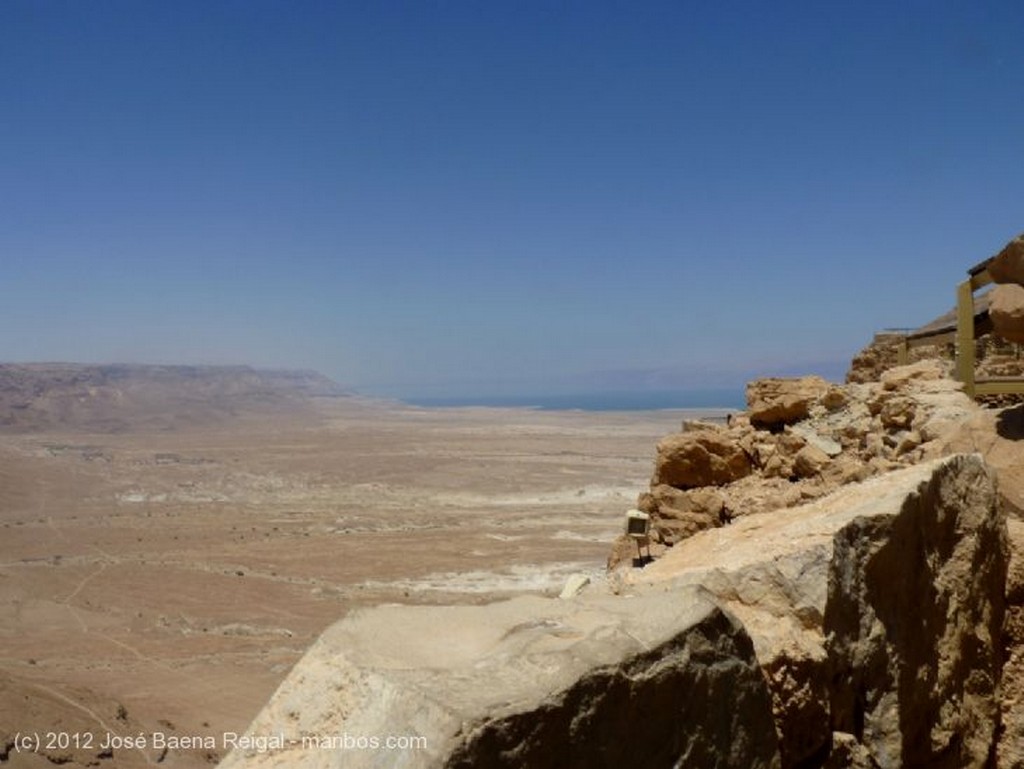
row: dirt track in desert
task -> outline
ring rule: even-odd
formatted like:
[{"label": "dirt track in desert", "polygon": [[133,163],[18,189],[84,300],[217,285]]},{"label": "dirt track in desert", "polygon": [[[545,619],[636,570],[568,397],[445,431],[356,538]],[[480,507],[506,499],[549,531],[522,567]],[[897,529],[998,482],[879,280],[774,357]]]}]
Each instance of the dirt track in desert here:
[{"label": "dirt track in desert", "polygon": [[[524,591],[558,593],[568,574],[599,571],[625,511],[648,482],[657,439],[678,427],[683,412],[592,413],[478,409],[433,410],[326,402],[317,420],[276,417],[218,427],[144,433],[8,435],[0,439],[0,752],[12,766],[44,766],[57,757],[84,764],[99,759],[116,766],[203,766],[219,759],[223,732],[242,732],[294,663],[324,628],[357,606],[385,602],[476,602]],[[157,733],[184,737],[215,735],[217,746],[102,748],[105,738]],[[19,732],[52,744],[20,750],[11,742]]]}]

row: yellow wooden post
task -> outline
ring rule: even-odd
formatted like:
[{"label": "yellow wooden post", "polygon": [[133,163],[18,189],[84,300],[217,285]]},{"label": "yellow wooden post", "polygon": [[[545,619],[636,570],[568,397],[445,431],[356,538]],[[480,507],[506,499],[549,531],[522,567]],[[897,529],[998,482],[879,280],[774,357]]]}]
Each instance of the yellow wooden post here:
[{"label": "yellow wooden post", "polygon": [[975,348],[973,288],[972,281],[968,279],[959,285],[957,291],[957,358],[956,363],[957,377],[964,385],[964,391],[972,399],[975,395],[974,369],[975,365]]},{"label": "yellow wooden post", "polygon": [[909,361],[909,346],[907,337],[905,334],[899,342],[897,350],[897,365],[906,365]]}]

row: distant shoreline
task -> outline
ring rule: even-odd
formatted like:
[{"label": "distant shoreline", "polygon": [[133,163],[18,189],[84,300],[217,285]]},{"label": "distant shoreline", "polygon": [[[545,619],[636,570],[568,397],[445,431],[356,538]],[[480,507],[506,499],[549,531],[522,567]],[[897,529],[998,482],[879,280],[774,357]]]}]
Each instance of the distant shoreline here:
[{"label": "distant shoreline", "polygon": [[744,408],[742,392],[721,389],[721,391],[679,392],[587,393],[543,396],[538,395],[497,397],[410,397],[399,399],[408,405],[431,408],[466,408],[470,407],[517,408],[545,411],[585,411],[596,412],[619,411],[704,411],[723,412],[738,411]]}]

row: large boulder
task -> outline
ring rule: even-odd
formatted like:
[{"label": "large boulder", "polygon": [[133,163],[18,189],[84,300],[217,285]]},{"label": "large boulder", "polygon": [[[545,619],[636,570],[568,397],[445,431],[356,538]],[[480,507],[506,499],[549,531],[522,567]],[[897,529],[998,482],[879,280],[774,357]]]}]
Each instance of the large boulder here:
[{"label": "large boulder", "polygon": [[[253,735],[283,735],[286,745],[277,751],[233,751],[221,767],[345,767],[453,767],[664,767],[767,769],[780,766],[767,688],[756,661],[751,641],[737,620],[695,588],[674,593],[626,598],[584,594],[569,601],[528,596],[486,606],[413,607],[385,606],[352,614],[329,629],[298,664],[248,730]],[[397,749],[355,741],[383,740],[387,734],[417,741]],[[348,750],[341,744],[344,735],[354,743]]]},{"label": "large boulder", "polygon": [[784,767],[822,765],[838,732],[844,754],[859,756],[857,765],[887,767],[985,767],[998,730],[997,696],[1000,667],[998,640],[1004,609],[1003,586],[1007,563],[1006,522],[998,509],[992,475],[978,455],[959,455],[870,479],[805,506],[737,519],[731,526],[699,533],[674,547],[650,567],[630,573],[627,579],[646,589],[700,585],[740,619],[749,632],[771,692]]},{"label": "large boulder", "polygon": [[683,490],[659,483],[639,496],[637,508],[651,515],[656,540],[668,544],[673,544],[702,530],[722,525],[727,515],[723,497],[714,488],[703,488]]},{"label": "large boulder", "polygon": [[722,485],[739,479],[751,473],[750,459],[736,440],[725,431],[713,429],[705,429],[670,435],[660,441],[657,447],[657,457],[652,486],[662,484],[682,489]]},{"label": "large boulder", "polygon": [[1020,471],[1024,464],[1024,405],[998,410],[977,408],[961,417],[954,426],[944,432],[941,440],[937,441],[945,454],[976,451],[981,453],[989,467],[996,473],[1000,505],[1007,516],[1024,519],[1024,474]]},{"label": "large boulder", "polygon": [[831,464],[831,458],[822,449],[812,445],[807,445],[795,455],[793,465],[794,472],[798,477],[811,478],[820,475]]},{"label": "large boulder", "polygon": [[999,285],[992,289],[989,313],[993,326],[994,333],[1007,341],[1016,342],[1024,342],[1024,286],[1013,284]]},{"label": "large boulder", "polygon": [[752,424],[761,427],[775,428],[794,423],[807,418],[810,414],[811,407],[830,391],[833,386],[820,376],[807,376],[799,378],[765,378],[748,383],[746,391],[749,418]]},{"label": "large boulder", "polygon": [[924,359],[916,362],[890,368],[879,376],[883,391],[897,391],[920,390],[923,384],[926,390],[929,385],[923,383],[931,383],[941,380],[949,380],[949,365],[937,359]]},{"label": "large boulder", "polygon": [[1024,284],[1024,233],[1007,244],[992,260],[988,266],[988,271],[994,282],[998,284]]}]

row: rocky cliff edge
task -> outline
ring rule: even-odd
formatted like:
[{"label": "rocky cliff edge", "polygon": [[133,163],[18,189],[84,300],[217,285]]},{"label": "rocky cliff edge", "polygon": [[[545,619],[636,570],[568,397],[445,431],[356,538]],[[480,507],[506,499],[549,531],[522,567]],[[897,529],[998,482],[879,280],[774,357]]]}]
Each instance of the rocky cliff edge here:
[{"label": "rocky cliff edge", "polygon": [[[249,729],[254,736],[280,735],[280,746],[233,752],[223,767],[702,767],[984,767],[992,764],[998,733],[999,642],[1008,558],[1007,533],[992,474],[978,455],[956,455],[853,484],[819,501],[696,533],[645,570],[621,573],[569,600],[526,597],[481,607],[381,607],[353,614],[330,628],[299,663]],[[405,739],[391,750],[382,742],[389,737]]]}]

